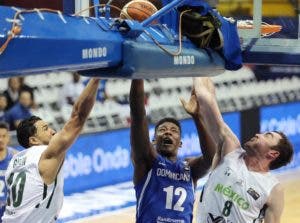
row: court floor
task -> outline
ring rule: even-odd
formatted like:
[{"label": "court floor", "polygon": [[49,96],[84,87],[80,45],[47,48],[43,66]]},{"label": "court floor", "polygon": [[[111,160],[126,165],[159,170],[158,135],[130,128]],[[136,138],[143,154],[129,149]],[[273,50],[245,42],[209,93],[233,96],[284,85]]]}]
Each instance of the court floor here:
[{"label": "court floor", "polygon": [[[300,221],[300,171],[296,171],[298,172],[294,172],[286,174],[278,175],[278,177],[281,181],[285,188],[285,207],[282,218],[281,223],[299,223]],[[103,214],[77,220],[71,222],[78,223],[135,223],[135,206],[129,207],[106,213]],[[197,199],[199,196],[199,191],[197,194]]]}]

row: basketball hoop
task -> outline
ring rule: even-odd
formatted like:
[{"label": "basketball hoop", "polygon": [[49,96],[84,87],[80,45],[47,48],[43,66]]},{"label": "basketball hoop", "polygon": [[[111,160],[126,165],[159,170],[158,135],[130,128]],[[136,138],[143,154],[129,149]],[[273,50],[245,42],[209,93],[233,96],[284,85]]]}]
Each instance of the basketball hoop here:
[{"label": "basketball hoop", "polygon": [[[281,25],[273,25],[263,22],[262,21],[261,28],[261,36],[264,37],[272,35],[281,31],[282,27]],[[250,30],[254,28],[253,21],[251,20],[239,20],[238,19],[237,24],[238,29],[246,30]]]}]

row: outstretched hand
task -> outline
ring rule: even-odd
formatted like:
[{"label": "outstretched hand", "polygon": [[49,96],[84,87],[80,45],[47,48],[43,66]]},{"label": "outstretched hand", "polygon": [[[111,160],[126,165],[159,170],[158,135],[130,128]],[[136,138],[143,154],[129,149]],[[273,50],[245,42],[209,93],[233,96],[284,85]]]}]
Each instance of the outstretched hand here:
[{"label": "outstretched hand", "polygon": [[195,116],[197,116],[199,108],[196,95],[195,96],[195,92],[196,91],[192,90],[191,95],[189,99],[189,101],[186,101],[182,98],[180,98],[181,103],[183,107],[187,113],[194,117]]}]

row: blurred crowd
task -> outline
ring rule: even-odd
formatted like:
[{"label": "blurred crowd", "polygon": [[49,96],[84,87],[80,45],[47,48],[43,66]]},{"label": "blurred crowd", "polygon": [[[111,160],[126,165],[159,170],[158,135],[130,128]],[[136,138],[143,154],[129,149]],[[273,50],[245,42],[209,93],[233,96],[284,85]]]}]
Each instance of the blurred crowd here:
[{"label": "blurred crowd", "polygon": [[[38,105],[35,104],[35,89],[25,83],[25,77],[12,77],[7,80],[7,89],[0,93],[0,121],[8,124],[10,132],[16,129],[20,121],[29,117],[34,114],[34,110],[38,108]],[[59,95],[58,101],[59,107],[68,106],[72,106],[74,102],[83,90],[88,80],[82,81],[80,76],[76,71],[70,75],[72,75],[72,81],[64,84]],[[108,95],[106,94],[105,87],[106,80],[103,80],[97,96],[98,101],[103,102],[108,98]]]},{"label": "blurred crowd", "polygon": [[0,93],[0,121],[5,122],[9,125],[9,130],[15,130],[20,121],[31,116],[32,111],[35,107],[34,98],[34,88],[31,87],[25,84],[24,77],[13,77],[6,80],[8,81],[7,85],[7,89]]},{"label": "blurred crowd", "polygon": [[[12,77],[7,79],[7,88],[0,93],[0,122],[5,122],[9,127],[9,131],[14,131],[22,120],[34,115],[39,108],[39,103],[35,101],[35,97],[39,97],[39,91],[37,86],[29,86],[30,82],[24,80],[27,77],[18,76],[20,77]],[[88,81],[88,78],[84,78],[76,72],[70,74],[70,81],[65,82],[60,88],[56,103],[57,111],[63,112],[65,107],[72,107],[74,102],[83,90]],[[115,103],[119,105],[120,109],[123,108],[122,113],[128,113],[128,118],[125,114],[125,119],[130,125],[129,113],[124,110],[128,108],[129,101],[128,97],[118,97],[109,95],[107,88],[107,79],[102,79],[99,86],[97,96],[97,101],[102,104],[108,101],[108,103]],[[148,93],[145,99],[146,108],[148,108]]]}]

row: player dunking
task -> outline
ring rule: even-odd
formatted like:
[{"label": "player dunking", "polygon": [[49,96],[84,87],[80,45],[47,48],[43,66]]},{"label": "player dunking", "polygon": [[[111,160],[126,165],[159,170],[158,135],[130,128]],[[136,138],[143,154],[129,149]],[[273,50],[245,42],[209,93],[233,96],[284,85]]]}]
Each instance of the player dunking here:
[{"label": "player dunking", "polygon": [[209,78],[194,78],[194,86],[200,109],[200,116],[203,120],[204,126],[213,139],[217,146],[216,156],[213,163],[213,169],[205,186],[200,197],[197,222],[200,223],[256,223],[279,223],[283,208],[284,200],[284,196],[282,187],[274,176],[272,176],[269,170],[277,169],[287,164],[291,161],[293,154],[293,149],[291,144],[283,133],[279,132],[269,132],[262,134],[257,134],[251,139],[245,143],[242,149],[239,141],[223,120],[216,101],[213,83]]},{"label": "player dunking", "polygon": [[[194,198],[194,190],[197,180],[207,172],[211,165],[211,161],[215,151],[215,146],[210,144],[212,142],[204,132],[200,134],[202,151],[204,156],[192,158],[184,160],[177,157],[178,150],[181,146],[181,128],[179,123],[176,119],[170,118],[165,118],[159,121],[155,128],[155,137],[152,143],[150,141],[147,120],[144,105],[144,85],[143,80],[133,80],[131,85],[130,98],[131,120],[131,155],[134,168],[134,175],[133,180],[135,187],[137,200],[136,219],[136,223],[165,223],[169,222],[188,223],[192,222],[192,217]],[[185,109],[193,117],[199,133],[203,129],[201,121],[198,117],[198,107],[196,97],[192,94],[189,102],[181,101]]]},{"label": "player dunking", "polygon": [[61,131],[57,132],[50,128],[46,122],[35,116],[25,120],[20,123],[17,129],[17,137],[20,144],[27,149],[20,152],[14,156],[9,165],[6,174],[6,182],[8,186],[8,198],[5,213],[2,219],[4,223],[46,223],[55,222],[62,206],[63,198],[63,174],[61,170],[65,156],[67,150],[79,135],[95,101],[99,80],[95,79],[91,79],[75,103],[70,118],[64,126]]}]

